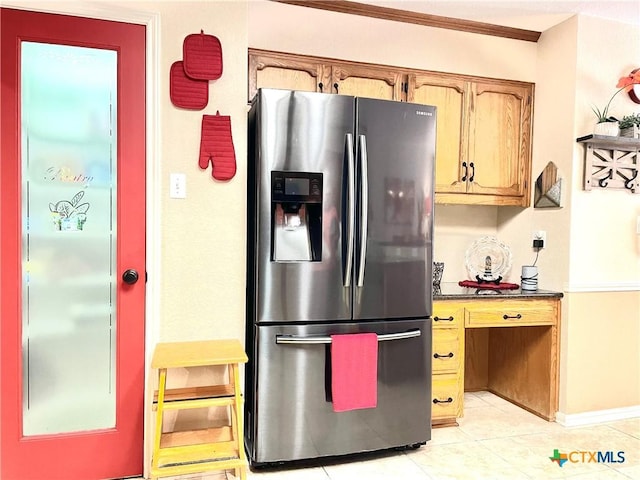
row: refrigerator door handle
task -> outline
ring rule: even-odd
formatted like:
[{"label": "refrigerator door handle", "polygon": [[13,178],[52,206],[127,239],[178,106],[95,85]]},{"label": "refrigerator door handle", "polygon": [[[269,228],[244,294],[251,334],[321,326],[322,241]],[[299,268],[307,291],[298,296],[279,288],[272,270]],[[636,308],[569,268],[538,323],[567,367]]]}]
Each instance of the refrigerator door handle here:
[{"label": "refrigerator door handle", "polygon": [[[331,336],[306,336],[280,335],[276,335],[276,344],[331,344]],[[387,334],[382,334],[378,335],[378,341],[386,341],[399,340],[420,337],[421,335],[421,331],[416,329],[402,332]]]},{"label": "refrigerator door handle", "polygon": [[347,212],[347,242],[346,263],[343,278],[343,287],[351,287],[353,259],[354,253],[355,231],[355,172],[354,149],[353,134],[347,132],[346,137],[346,142],[347,172],[348,176],[347,193],[347,199],[348,203]]},{"label": "refrigerator door handle", "polygon": [[368,161],[366,139],[366,135],[359,135],[358,139],[359,141],[360,160],[361,182],[360,223],[360,250],[358,268],[357,287],[362,287],[364,282],[365,264],[367,245],[368,217]]}]

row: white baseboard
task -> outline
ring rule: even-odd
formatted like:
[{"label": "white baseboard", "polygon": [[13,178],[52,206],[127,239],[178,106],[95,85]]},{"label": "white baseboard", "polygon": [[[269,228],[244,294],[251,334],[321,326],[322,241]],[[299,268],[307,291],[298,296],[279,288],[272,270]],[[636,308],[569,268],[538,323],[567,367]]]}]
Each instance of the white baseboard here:
[{"label": "white baseboard", "polygon": [[556,422],[566,427],[571,427],[598,424],[635,418],[640,418],[640,405],[619,408],[573,414],[565,414],[561,412],[557,412],[556,417]]}]

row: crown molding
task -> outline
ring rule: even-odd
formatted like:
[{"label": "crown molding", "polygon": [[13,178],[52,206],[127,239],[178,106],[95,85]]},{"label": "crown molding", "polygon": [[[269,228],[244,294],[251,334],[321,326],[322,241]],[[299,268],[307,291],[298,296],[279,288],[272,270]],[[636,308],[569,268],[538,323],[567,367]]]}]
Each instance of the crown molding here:
[{"label": "crown molding", "polygon": [[425,26],[466,32],[532,42],[537,42],[542,32],[502,26],[486,23],[421,13],[342,0],[270,0],[279,3],[307,7],[336,12],[420,25]]}]

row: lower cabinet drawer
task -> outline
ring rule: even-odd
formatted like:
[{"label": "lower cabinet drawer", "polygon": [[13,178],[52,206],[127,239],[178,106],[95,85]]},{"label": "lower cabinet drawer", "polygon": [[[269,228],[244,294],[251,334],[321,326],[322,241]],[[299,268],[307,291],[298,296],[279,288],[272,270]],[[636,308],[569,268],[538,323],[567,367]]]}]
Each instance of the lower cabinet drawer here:
[{"label": "lower cabinet drawer", "polygon": [[455,329],[434,329],[432,333],[433,337],[432,352],[432,370],[434,374],[439,373],[455,373],[459,370],[461,362],[461,352],[460,337],[463,330]]},{"label": "lower cabinet drawer", "polygon": [[433,303],[433,320],[432,325],[434,330],[440,328],[457,328],[464,325],[464,308],[445,302],[437,301]]},{"label": "lower cabinet drawer", "polygon": [[467,311],[466,328],[481,327],[498,327],[555,324],[556,320],[555,304],[553,302],[544,300],[511,300],[492,304],[486,302],[468,307]]},{"label": "lower cabinet drawer", "polygon": [[462,416],[462,411],[463,391],[460,376],[451,374],[433,375],[432,386],[432,419],[451,417],[457,417]]}]

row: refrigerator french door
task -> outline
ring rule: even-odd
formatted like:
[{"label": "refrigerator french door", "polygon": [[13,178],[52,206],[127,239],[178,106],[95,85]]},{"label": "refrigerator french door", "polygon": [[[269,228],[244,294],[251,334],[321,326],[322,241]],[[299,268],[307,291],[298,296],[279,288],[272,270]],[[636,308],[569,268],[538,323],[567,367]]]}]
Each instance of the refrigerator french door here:
[{"label": "refrigerator french door", "polygon": [[[251,464],[264,464],[424,444],[430,437],[431,345],[431,292],[433,176],[435,148],[435,107],[327,94],[261,89],[258,93],[249,112],[247,246],[247,351],[249,358],[245,378],[245,440]],[[331,409],[330,334],[378,333],[378,407],[337,413]]]}]

